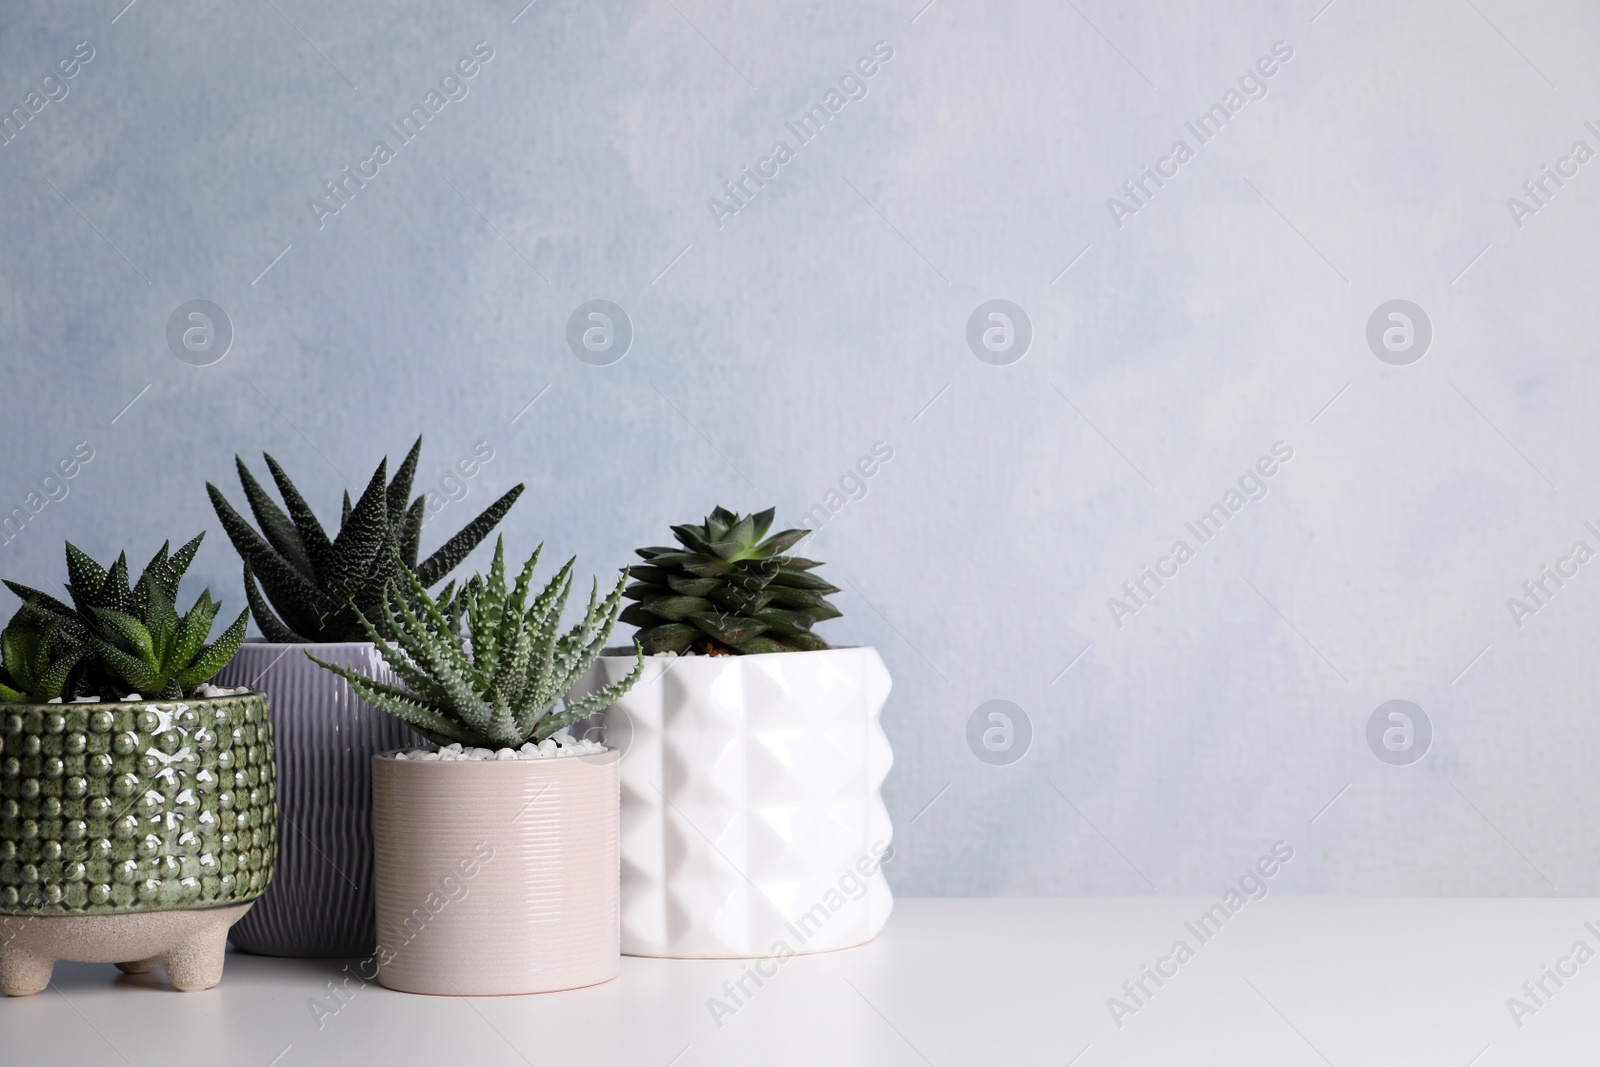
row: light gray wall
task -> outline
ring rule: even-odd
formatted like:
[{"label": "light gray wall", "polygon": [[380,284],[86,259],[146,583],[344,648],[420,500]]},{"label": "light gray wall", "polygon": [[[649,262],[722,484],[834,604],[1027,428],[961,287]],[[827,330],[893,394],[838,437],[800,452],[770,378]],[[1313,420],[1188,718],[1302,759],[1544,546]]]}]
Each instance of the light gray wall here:
[{"label": "light gray wall", "polygon": [[[884,720],[897,756],[885,793],[898,828],[892,882],[906,894],[1213,892],[1281,838],[1297,850],[1278,880],[1288,890],[1463,894],[1597,893],[1595,658],[1600,562],[1590,563],[1518,627],[1506,601],[1600,523],[1594,285],[1600,161],[1586,164],[1536,212],[1516,220],[1506,201],[1580,139],[1600,150],[1595,8],[1577,0],[1378,3],[932,3],[534,3],[186,3],[14,3],[0,18],[0,106],[13,107],[82,40],[95,55],[0,153],[1,506],[21,506],[58,459],[86,440],[95,456],[0,552],[0,573],[34,583],[60,579],[63,537],[102,557],[211,529],[194,575],[240,605],[239,568],[204,499],[207,478],[237,494],[231,455],[273,451],[332,518],[340,490],[425,431],[424,485],[483,439],[496,455],[430,529],[430,543],[518,479],[530,487],[505,527],[515,552],[541,539],[600,573],[717,503],[800,518],[881,440],[894,454],[815,537],[810,550],[845,589],[831,639],[879,647],[896,679]],[[1114,219],[1107,199],[1159,158],[1279,40],[1294,51],[1250,101],[1130,217]],[[603,368],[578,361],[564,342],[569,314],[596,297],[624,307],[637,334],[624,360]],[[220,363],[191,367],[168,350],[168,316],[192,298],[220,304],[236,334]],[[1391,698],[1422,706],[1436,735],[1420,763],[1390,767],[1368,750],[1367,719]],[[1426,357],[1405,367],[1379,361],[1365,339],[1369,315],[1393,298],[1420,304],[1434,329]],[[1034,339],[1019,363],[990,366],[967,347],[968,316],[997,297],[1025,308]],[[1007,767],[982,763],[966,741],[969,716],[995,698],[1025,709],[1032,747]],[[1206,546],[1184,529],[1280,440],[1294,455]],[[808,145],[785,129],[882,40],[894,53]],[[494,55],[406,146],[387,128],[482,40]],[[1183,538],[1195,552],[1149,606],[1115,621],[1107,600]],[[307,202],[382,139],[395,158],[321,226]],[[783,139],[795,154],[747,206],[720,221],[706,202]]]}]

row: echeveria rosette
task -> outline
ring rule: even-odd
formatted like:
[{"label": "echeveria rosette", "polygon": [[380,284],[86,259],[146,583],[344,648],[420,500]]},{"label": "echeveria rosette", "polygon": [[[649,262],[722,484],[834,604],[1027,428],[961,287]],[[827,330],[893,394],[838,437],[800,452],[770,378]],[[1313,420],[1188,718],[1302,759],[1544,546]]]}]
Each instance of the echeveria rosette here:
[{"label": "echeveria rosette", "polygon": [[380,599],[381,619],[395,647],[386,644],[377,626],[358,611],[360,623],[403,686],[379,682],[306,653],[315,663],[343,677],[363,700],[396,716],[436,744],[502,749],[540,741],[611,704],[629,690],[642,672],[642,653],[637,653],[634,668],[625,678],[582,699],[564,704],[563,697],[598,657],[616,622],[626,578],[602,601],[595,582],[583,619],[565,633],[558,632],[572,583],[573,560],[569,560],[529,604],[527,599],[540,550],[535,550],[512,585],[506,585],[503,542],[498,538],[490,572],[468,580],[455,595],[434,599],[410,567],[401,567],[404,584],[392,583]]},{"label": "echeveria rosette", "polygon": [[292,481],[270,454],[263,456],[284,504],[280,508],[236,455],[238,476],[259,531],[234,509],[217,487],[207,482],[207,491],[220,522],[242,559],[245,588],[251,611],[266,640],[282,643],[359,641],[365,638],[365,620],[374,620],[383,638],[387,624],[378,608],[387,587],[400,580],[402,567],[411,570],[426,588],[437,584],[486,538],[525,489],[521,483],[505,493],[425,560],[418,562],[426,496],[409,499],[423,439],[418,438],[390,481],[387,477],[387,459],[381,462],[355,504],[345,492],[339,529],[331,540]]},{"label": "echeveria rosette", "polygon": [[825,597],[841,590],[810,572],[821,563],[784,554],[811,531],[793,528],[767,536],[776,509],[742,517],[719,506],[699,525],[680,525],[672,528],[680,547],[651,547],[635,550],[645,561],[629,568],[635,583],[626,588],[623,595],[634,601],[620,614],[621,621],[641,627],[636,639],[646,654],[693,650],[708,654],[744,654],[820,650],[831,646],[810,631],[814,623],[842,615]]}]

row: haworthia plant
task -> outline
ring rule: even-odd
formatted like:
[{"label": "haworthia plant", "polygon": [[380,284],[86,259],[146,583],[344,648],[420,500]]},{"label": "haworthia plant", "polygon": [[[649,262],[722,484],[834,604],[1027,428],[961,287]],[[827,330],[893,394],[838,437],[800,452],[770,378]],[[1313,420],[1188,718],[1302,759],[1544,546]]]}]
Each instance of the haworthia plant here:
[{"label": "haworthia plant", "polygon": [[562,698],[600,653],[616,622],[626,577],[601,601],[595,582],[583,620],[564,633],[557,633],[572,584],[573,559],[568,561],[529,604],[527,598],[540,551],[536,549],[512,585],[506,585],[503,543],[498,538],[489,575],[472,577],[453,598],[433,599],[410,567],[402,568],[402,583],[392,583],[380,598],[381,619],[395,648],[383,642],[377,624],[358,611],[357,618],[403,686],[374,681],[351,670],[307,655],[321,666],[344,677],[360,697],[396,716],[435,743],[501,749],[539,741],[611,704],[629,690],[642,672],[642,652],[628,676],[582,699],[567,703]]},{"label": "haworthia plant", "polygon": [[179,615],[175,607],[179,584],[203,538],[203,533],[169,555],[170,543],[165,543],[131,587],[125,552],[107,569],[71,544],[65,545],[71,606],[39,590],[8,581],[4,583],[25,602],[0,637],[0,700],[40,702],[88,695],[117,699],[133,691],[148,699],[177,699],[210,679],[231,659],[245,635],[249,612],[244,610],[214,643],[206,644],[220,605],[206,589],[186,613]]},{"label": "haworthia plant", "polygon": [[646,654],[694,650],[704,654],[744,654],[827,649],[829,645],[810,631],[813,624],[843,614],[824,598],[840,589],[810,572],[819,562],[783,554],[810,532],[799,528],[768,535],[775,509],[741,517],[719,505],[701,524],[672,527],[680,547],[649,547],[636,550],[645,562],[630,568],[635,581],[623,594],[634,602],[621,613],[620,620],[640,627],[637,639]]},{"label": "haworthia plant", "polygon": [[80,666],[92,651],[87,644],[66,640],[61,633],[62,622],[53,619],[44,624],[19,612],[0,633],[0,701],[40,703],[76,695],[74,679],[83,675]]},{"label": "haworthia plant", "polygon": [[237,472],[259,531],[243,518],[212,483],[206,488],[222,526],[244,561],[244,585],[251,612],[266,639],[275,642],[339,642],[365,639],[363,617],[372,621],[382,639],[388,636],[387,621],[378,609],[385,590],[407,569],[427,588],[436,585],[490,533],[523,491],[521,483],[506,493],[419,564],[418,559],[426,496],[409,499],[423,439],[419,437],[391,479],[387,481],[387,460],[382,461],[354,506],[345,492],[339,531],[331,540],[294,484],[270,455],[263,456],[285,506],[280,508],[236,455]]}]

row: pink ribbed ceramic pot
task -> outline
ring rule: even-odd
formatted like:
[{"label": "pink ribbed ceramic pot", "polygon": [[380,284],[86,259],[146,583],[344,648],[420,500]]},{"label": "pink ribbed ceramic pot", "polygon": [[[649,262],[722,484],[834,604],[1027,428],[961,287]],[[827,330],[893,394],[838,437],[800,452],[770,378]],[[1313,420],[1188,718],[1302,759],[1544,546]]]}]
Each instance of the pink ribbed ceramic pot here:
[{"label": "pink ribbed ceramic pot", "polygon": [[619,780],[616,754],[601,754],[528,760],[464,761],[397,760],[385,754],[372,759],[378,982],[399,991],[441,995],[501,995],[534,993],[588,986],[616,978],[620,965],[619,898]]}]

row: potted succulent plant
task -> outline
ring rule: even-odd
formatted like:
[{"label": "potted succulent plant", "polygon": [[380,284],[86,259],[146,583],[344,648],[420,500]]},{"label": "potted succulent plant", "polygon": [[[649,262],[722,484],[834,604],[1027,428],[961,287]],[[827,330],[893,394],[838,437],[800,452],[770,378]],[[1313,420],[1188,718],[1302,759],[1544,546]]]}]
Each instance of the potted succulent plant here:
[{"label": "potted succulent plant", "polygon": [[267,702],[262,693],[214,688],[206,683],[236,650],[246,631],[244,612],[214,642],[206,643],[219,607],[206,592],[181,616],[175,606],[179,583],[202,539],[197,537],[172,555],[165,544],[132,587],[124,554],[108,570],[68,543],[69,605],[41,591],[7,581],[24,604],[0,634],[0,883],[0,991],[25,996],[47,987],[56,960],[116,963],[125,972],[142,973],[164,964],[169,982],[178,989],[208,989],[220,980],[228,931],[270,884],[276,848],[274,761]]},{"label": "potted succulent plant", "polygon": [[559,627],[572,582],[571,560],[527,603],[538,550],[508,587],[501,543],[497,542],[490,573],[472,578],[453,596],[434,600],[408,567],[379,600],[383,630],[356,614],[401,684],[374,681],[341,664],[321,662],[370,704],[389,712],[441,748],[384,753],[373,758],[378,981],[392,989],[428,994],[493,995],[545,992],[605,982],[618,974],[618,785],[616,756],[597,742],[570,739],[564,728],[626,694],[642,670],[642,655],[612,683],[579,700],[564,701],[562,696],[599,655],[620,611],[624,579],[601,601],[596,583],[581,621],[562,634]]},{"label": "potted succulent plant", "polygon": [[249,607],[265,640],[247,640],[221,676],[223,683],[263,689],[270,696],[279,756],[280,807],[285,824],[277,879],[251,914],[233,929],[232,941],[245,951],[280,956],[342,957],[370,955],[374,946],[370,785],[370,757],[377,752],[417,742],[418,737],[401,722],[366,705],[341,678],[318,669],[302,652],[351,667],[358,675],[393,681],[359,619],[377,618],[380,638],[386,638],[377,607],[386,586],[407,566],[425,586],[435,586],[487,536],[523,491],[516,485],[419,564],[425,496],[410,497],[421,446],[420,436],[390,481],[383,461],[354,505],[345,493],[338,532],[331,539],[290,478],[270,455],[263,457],[284,503],[281,509],[236,456],[237,472],[258,530],[236,511],[212,483],[206,486],[218,518],[241,558]]},{"label": "potted succulent plant", "polygon": [[[742,517],[718,506],[701,524],[672,527],[678,546],[642,548],[624,596],[634,601],[619,617],[641,628],[636,639],[648,657],[641,681],[604,712],[605,736],[622,751],[622,948],[626,954],[672,957],[745,957],[828,950],[866,942],[878,934],[893,905],[880,865],[892,832],[879,790],[893,759],[878,718],[892,684],[882,659],[869,647],[833,648],[812,632],[812,624],[841,614],[826,598],[839,589],[812,573],[819,563],[787,554],[809,531],[796,529],[769,534],[775,510]],[[604,693],[628,668],[627,658],[604,654],[574,688],[573,700]]]}]

